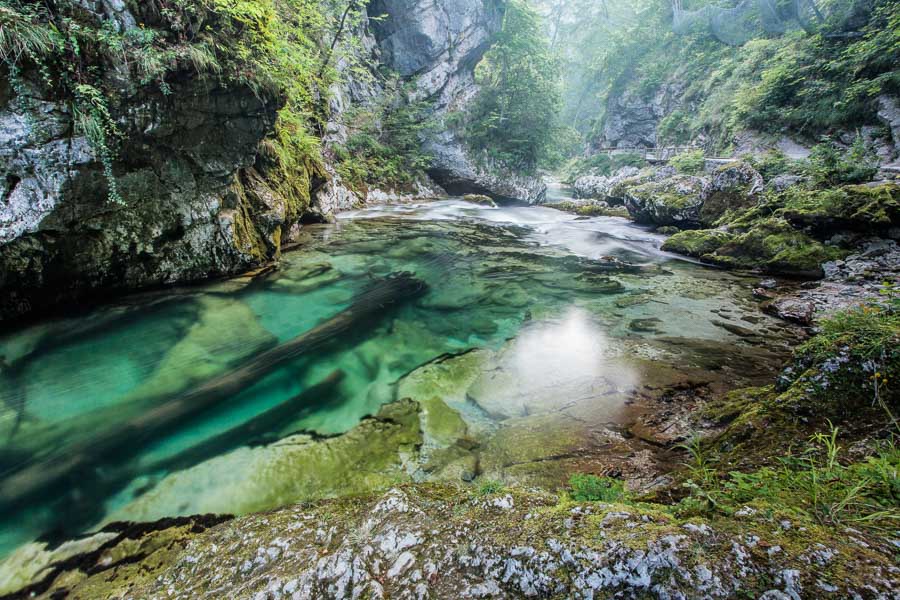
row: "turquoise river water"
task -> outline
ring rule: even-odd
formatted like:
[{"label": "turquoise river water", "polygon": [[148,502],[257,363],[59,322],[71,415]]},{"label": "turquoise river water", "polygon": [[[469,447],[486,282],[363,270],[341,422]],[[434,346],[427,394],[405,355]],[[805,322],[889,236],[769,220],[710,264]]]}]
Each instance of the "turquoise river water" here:
[{"label": "turquoise river water", "polygon": [[[285,254],[277,272],[126,298],[81,316],[39,323],[0,338],[0,503],[0,554],[38,538],[55,539],[87,531],[114,520],[136,520],[205,512],[240,513],[407,480],[492,478],[555,481],[590,460],[628,472],[652,471],[659,450],[620,433],[635,421],[635,393],[695,373],[710,373],[733,384],[768,378],[787,348],[791,331],[760,313],[749,292],[755,280],[712,269],[660,252],[662,237],[617,218],[580,218],[550,209],[531,207],[490,208],[449,200],[423,204],[374,208],[343,214],[336,224],[307,227],[300,249]],[[265,365],[271,351],[336,318],[344,325],[312,339],[295,357]],[[418,282],[374,307],[365,305],[400,273]],[[422,426],[402,429],[409,411],[395,402],[407,398],[420,403],[413,410]],[[236,371],[247,376],[222,389],[215,384]],[[211,384],[217,393],[199,398],[195,391]]]}]

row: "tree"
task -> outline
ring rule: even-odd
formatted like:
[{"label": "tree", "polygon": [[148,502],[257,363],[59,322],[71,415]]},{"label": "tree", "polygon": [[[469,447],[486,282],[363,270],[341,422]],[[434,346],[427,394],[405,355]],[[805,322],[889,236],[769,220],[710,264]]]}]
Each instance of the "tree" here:
[{"label": "tree", "polygon": [[476,76],[481,88],[473,106],[467,129],[467,138],[474,149],[487,151],[488,155],[515,169],[528,171],[538,166],[551,142],[561,102],[558,62],[552,56],[539,16],[521,0],[512,0],[507,7],[502,29],[498,35],[493,46],[477,69]]}]

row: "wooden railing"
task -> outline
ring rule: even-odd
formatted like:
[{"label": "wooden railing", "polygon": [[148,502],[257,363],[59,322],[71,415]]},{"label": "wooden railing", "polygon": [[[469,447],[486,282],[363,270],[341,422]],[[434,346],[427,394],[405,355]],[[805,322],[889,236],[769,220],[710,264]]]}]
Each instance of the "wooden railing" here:
[{"label": "wooden railing", "polygon": [[[637,154],[643,156],[645,160],[651,163],[666,163],[675,156],[682,153],[692,151],[703,150],[695,146],[667,146],[663,147],[648,148],[646,147],[632,147],[602,148],[596,149],[596,153],[615,154]],[[705,156],[706,159],[712,161],[720,161],[727,162],[735,159],[729,157],[721,157]]]}]

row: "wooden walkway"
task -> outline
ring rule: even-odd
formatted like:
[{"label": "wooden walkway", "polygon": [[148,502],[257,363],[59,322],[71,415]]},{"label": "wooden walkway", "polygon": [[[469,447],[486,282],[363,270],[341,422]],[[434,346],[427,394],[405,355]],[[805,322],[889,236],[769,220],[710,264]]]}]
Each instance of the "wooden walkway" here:
[{"label": "wooden walkway", "polygon": [[[639,154],[648,162],[652,164],[666,164],[676,155],[691,151],[701,150],[703,149],[693,146],[667,146],[669,147],[648,148],[644,147],[606,148],[597,149],[597,153],[604,153],[609,155],[620,154]],[[732,162],[737,159],[726,157],[711,157],[705,156],[706,160],[710,161],[723,163]]]}]

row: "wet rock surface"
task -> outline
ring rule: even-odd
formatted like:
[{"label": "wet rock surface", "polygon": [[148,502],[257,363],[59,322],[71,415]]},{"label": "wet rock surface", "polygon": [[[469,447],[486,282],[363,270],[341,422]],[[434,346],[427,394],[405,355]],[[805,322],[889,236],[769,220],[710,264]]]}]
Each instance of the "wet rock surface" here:
[{"label": "wet rock surface", "polygon": [[128,100],[126,143],[115,166],[122,205],[109,201],[101,164],[83,137],[66,140],[74,126],[71,114],[61,105],[39,101],[38,119],[26,119],[13,103],[0,109],[0,141],[5,155],[0,224],[0,287],[4,294],[0,320],[80,298],[100,289],[129,289],[240,271],[273,255],[281,228],[290,209],[278,201],[252,168],[258,144],[273,126],[279,100],[255,94],[248,88],[221,89],[205,81],[187,81],[175,86],[170,97],[144,89]]},{"label": "wet rock surface", "polygon": [[823,267],[825,278],[813,285],[805,287],[801,286],[789,291],[774,290],[779,296],[764,305],[765,310],[780,317],[806,325],[844,309],[870,301],[883,299],[882,292],[886,284],[896,286],[900,281],[900,247],[895,240],[871,239],[860,244],[857,252],[841,260],[825,263]]},{"label": "wet rock surface", "polygon": [[45,572],[40,597],[101,598],[193,598],[209,596],[251,598],[432,597],[436,598],[561,596],[570,598],[619,597],[734,597],[738,592],[773,598],[828,597],[890,598],[897,593],[896,567],[891,562],[889,550],[853,536],[840,538],[810,523],[790,521],[781,526],[750,506],[731,520],[677,519],[660,507],[562,501],[555,495],[511,489],[480,495],[445,486],[395,488],[379,496],[299,506],[235,520],[187,534],[177,527],[128,540],[110,541],[105,552],[80,555],[79,560]]}]

